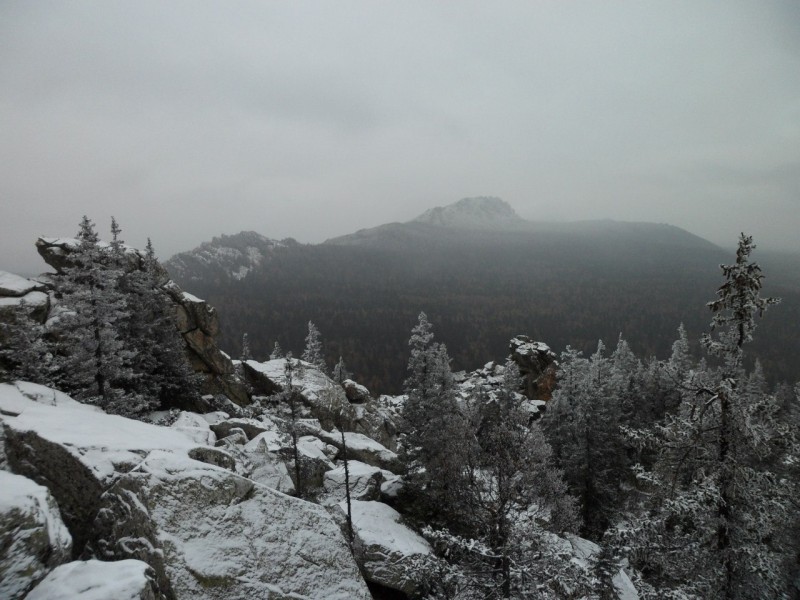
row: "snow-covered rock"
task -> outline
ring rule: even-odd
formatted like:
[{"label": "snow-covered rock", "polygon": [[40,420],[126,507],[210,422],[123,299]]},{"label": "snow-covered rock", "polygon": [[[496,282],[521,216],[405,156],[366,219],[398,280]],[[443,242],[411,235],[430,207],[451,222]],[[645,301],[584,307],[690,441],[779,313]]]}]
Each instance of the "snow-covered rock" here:
[{"label": "snow-covered rock", "polygon": [[252,466],[248,477],[258,483],[287,494],[294,494],[295,487],[288,470],[286,463],[279,455],[280,449],[289,445],[286,436],[274,431],[267,431],[257,436],[245,445],[244,450]]},{"label": "snow-covered rock", "polygon": [[103,562],[96,560],[70,562],[55,569],[27,596],[28,600],[158,600],[160,597],[155,583],[153,571],[145,562],[130,559],[113,562]]},{"label": "snow-covered rock", "polygon": [[[381,486],[387,476],[393,477],[392,474],[379,468],[354,460],[348,460],[349,483],[351,499],[367,501],[379,499],[381,494]],[[337,502],[346,498],[345,481],[345,472],[344,463],[324,474],[324,488],[327,494]]]},{"label": "snow-covered rock", "polygon": [[232,428],[228,431],[228,435],[220,439],[216,442],[215,446],[220,447],[226,447],[239,445],[244,446],[249,441],[247,436],[242,428]]},{"label": "snow-covered rock", "polygon": [[155,568],[161,590],[169,585],[177,598],[247,600],[252,598],[365,599],[371,598],[337,526],[323,508],[282,494],[229,471],[194,461],[170,452],[152,452],[137,469],[121,476],[104,495],[95,526],[101,539],[109,542],[96,547],[101,556],[111,558],[142,558]]},{"label": "snow-covered rock", "polygon": [[247,437],[248,441],[253,439],[260,434],[269,431],[277,430],[275,424],[270,421],[262,421],[252,418],[233,418],[218,422],[212,425],[211,428],[219,438],[224,438],[229,436],[232,429],[237,428],[242,430]]},{"label": "snow-covered rock", "polygon": [[56,499],[63,518],[72,535],[78,553],[92,537],[91,523],[103,492],[119,474],[135,469],[151,451],[163,450],[213,461],[218,464],[231,460],[222,451],[199,446],[180,431],[107,414],[96,408],[78,403],[61,393],[42,386],[18,382],[14,384],[0,384],[0,409],[5,438],[5,449],[10,470],[26,476],[47,487]]},{"label": "snow-covered rock", "polygon": [[522,376],[525,396],[530,399],[548,400],[555,385],[557,367],[556,356],[546,343],[535,341],[524,335],[513,337],[509,344],[510,357],[517,365]]},{"label": "snow-covered rock", "polygon": [[[336,468],[326,452],[325,443],[313,436],[302,436],[298,439],[297,446],[298,456],[300,463],[300,470],[304,488],[322,488],[324,473]],[[293,465],[293,449],[290,443],[281,449],[280,454],[286,461]],[[289,469],[290,474],[294,477],[294,469],[292,465]]]},{"label": "snow-covered rock", "polygon": [[50,302],[50,298],[48,294],[40,291],[32,291],[22,296],[0,296],[0,310],[7,308],[12,308],[24,305],[26,308],[30,309],[30,314],[43,316],[43,310],[45,313]]},{"label": "snow-covered rock", "polygon": [[350,379],[347,379],[342,382],[342,386],[347,398],[351,403],[362,404],[370,400],[371,396],[369,390],[364,386]]},{"label": "snow-covered rock", "polygon": [[616,596],[618,600],[639,600],[639,595],[633,583],[627,574],[624,569],[620,569],[612,578],[612,583]]},{"label": "snow-covered rock", "polygon": [[217,442],[217,437],[211,429],[209,422],[201,415],[192,412],[182,411],[171,427],[176,430],[187,435],[193,442],[203,445],[212,446]]},{"label": "snow-covered rock", "polygon": [[39,282],[24,278],[15,274],[4,271],[0,271],[0,296],[13,297],[21,297],[34,291],[45,291],[45,286]]},{"label": "snow-covered rock", "polygon": [[[354,533],[356,537],[356,559],[361,567],[367,580],[412,596],[418,591],[420,583],[415,576],[420,574],[420,565],[433,558],[431,546],[421,537],[402,523],[400,514],[392,508],[379,502],[351,501]],[[347,509],[345,503],[340,503],[340,509],[346,513]]]},{"label": "snow-covered rock", "polygon": [[[363,434],[354,432],[345,432],[345,439],[348,457],[395,473],[400,472],[401,466],[399,456],[379,443]],[[321,429],[316,429],[308,427],[305,431],[327,443],[334,446],[341,452],[344,446],[341,439],[341,435],[339,431],[328,432]]]},{"label": "snow-covered rock", "polygon": [[21,598],[52,569],[70,559],[72,548],[72,539],[61,518],[59,510],[52,496],[46,488],[22,476],[0,470],[0,598],[11,600]]}]

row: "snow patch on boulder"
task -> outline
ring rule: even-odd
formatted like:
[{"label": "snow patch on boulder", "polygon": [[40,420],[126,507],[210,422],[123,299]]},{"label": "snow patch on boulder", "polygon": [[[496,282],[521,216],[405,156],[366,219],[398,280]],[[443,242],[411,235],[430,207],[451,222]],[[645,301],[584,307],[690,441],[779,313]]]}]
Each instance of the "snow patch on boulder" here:
[{"label": "snow patch on boulder", "polygon": [[71,562],[60,566],[53,571],[27,596],[28,600],[158,600],[159,596],[153,578],[153,571],[145,562],[130,559],[114,562],[102,562],[97,560],[79,561]]},{"label": "snow patch on boulder", "polygon": [[[434,560],[431,547],[424,539],[401,522],[401,515],[388,505],[372,501],[367,502],[353,501],[351,505],[354,532],[356,537],[356,559],[361,567],[367,580],[412,596],[419,591],[420,582],[415,579],[415,575],[419,575],[419,569],[415,567],[426,560]],[[339,503],[340,509],[346,513],[347,508],[345,503]]]}]

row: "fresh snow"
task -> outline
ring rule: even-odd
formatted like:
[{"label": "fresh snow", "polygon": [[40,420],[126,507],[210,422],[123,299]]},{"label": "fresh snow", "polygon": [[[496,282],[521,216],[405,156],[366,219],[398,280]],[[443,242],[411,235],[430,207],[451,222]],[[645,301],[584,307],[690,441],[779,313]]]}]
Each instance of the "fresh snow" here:
[{"label": "fresh snow", "polygon": [[618,600],[639,600],[639,595],[632,581],[624,570],[621,570],[612,577],[612,584]]},{"label": "fresh snow", "polygon": [[149,568],[147,564],[138,560],[128,559],[114,562],[103,562],[96,560],[70,562],[56,568],[27,596],[27,600],[139,600],[143,597],[142,592],[151,585],[146,573]]},{"label": "fresh snow", "polygon": [[184,291],[183,293],[182,291],[182,296],[185,301],[192,303],[204,303],[205,301],[200,299],[197,297],[189,293]]},{"label": "fresh snow", "polygon": [[0,414],[8,416],[16,416],[28,409],[39,406],[62,407],[81,411],[96,412],[102,412],[101,409],[77,402],[64,393],[48,387],[26,381],[18,381],[11,383],[0,383]]},{"label": "fresh snow", "polygon": [[46,305],[48,301],[48,296],[46,293],[39,291],[31,291],[22,296],[0,297],[0,308],[18,306],[24,304],[29,307],[37,308]]},{"label": "fresh snow", "polygon": [[[383,503],[375,501],[351,501],[353,525],[359,538],[365,545],[380,546],[386,549],[387,553],[396,553],[403,556],[420,555],[427,555],[432,553],[432,549],[426,540],[406,526],[401,521],[401,515],[393,508]],[[346,513],[347,509],[346,502],[340,502],[339,507]]]},{"label": "fresh snow", "polygon": [[4,271],[0,271],[0,294],[12,296],[23,296],[38,287],[41,288],[41,284],[30,280],[9,272]]},{"label": "fresh snow", "polygon": [[[80,404],[62,393],[32,384],[18,382],[14,384],[0,384],[0,410],[4,415],[19,415],[5,420],[6,426],[20,432],[30,431],[45,439],[62,445],[94,472],[95,476],[101,480],[114,475],[117,465],[128,465],[132,467],[140,462],[147,452],[154,450],[170,450],[184,454],[199,445],[182,433],[171,429],[105,413],[96,408]],[[45,405],[33,398],[50,403]]]}]

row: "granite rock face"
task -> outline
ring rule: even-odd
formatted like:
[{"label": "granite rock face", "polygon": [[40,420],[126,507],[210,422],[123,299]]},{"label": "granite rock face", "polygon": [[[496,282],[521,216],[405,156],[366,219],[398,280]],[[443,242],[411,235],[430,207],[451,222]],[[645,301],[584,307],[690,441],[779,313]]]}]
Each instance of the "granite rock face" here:
[{"label": "granite rock face", "polygon": [[11,600],[20,599],[52,569],[70,559],[72,552],[72,539],[61,518],[58,507],[47,489],[24,477],[0,470],[0,598]]},{"label": "granite rock face", "polygon": [[[239,457],[269,442],[271,424],[251,442],[253,447],[238,446],[236,455],[196,442],[195,431],[183,431],[182,427],[203,431],[201,416],[183,413],[179,427],[159,426],[104,413],[43,386],[0,384],[0,411],[8,458],[6,467],[47,487],[57,502],[74,542],[74,556],[114,561],[132,559],[146,563],[154,592],[141,598],[195,598],[201,600],[265,598],[352,599],[368,600],[370,595],[337,524],[324,508],[280,493],[240,474]],[[333,466],[323,451],[328,446],[316,438],[302,441],[326,469]],[[209,415],[218,425],[223,415]]]},{"label": "granite rock face", "polygon": [[356,600],[368,600],[370,596],[337,525],[323,508],[285,495],[228,471],[182,458],[172,453],[156,452],[150,454],[140,468],[119,478],[103,497],[95,527],[102,537],[99,547],[102,556],[115,559],[126,557],[139,558],[154,567],[161,590],[169,586],[176,598],[246,600],[263,597]]},{"label": "granite rock face", "polygon": [[510,342],[509,347],[511,358],[518,366],[523,379],[524,391],[525,396],[531,400],[549,400],[556,381],[556,372],[558,367],[555,354],[546,343],[531,340],[528,336],[520,335],[513,338]]},{"label": "granite rock face", "polygon": [[[400,514],[388,505],[371,501],[367,502],[355,500],[351,502],[353,525],[357,546],[356,558],[367,580],[404,593],[413,598],[420,590],[427,566],[435,560],[430,545],[421,537],[402,523]],[[339,509],[346,512],[346,507],[342,502]]]}]

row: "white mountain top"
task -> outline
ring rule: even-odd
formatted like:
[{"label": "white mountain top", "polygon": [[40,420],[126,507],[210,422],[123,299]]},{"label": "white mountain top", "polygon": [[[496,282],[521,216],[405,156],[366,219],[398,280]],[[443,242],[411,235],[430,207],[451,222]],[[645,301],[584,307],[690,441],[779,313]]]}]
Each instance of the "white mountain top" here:
[{"label": "white mountain top", "polygon": [[465,198],[447,206],[431,208],[410,222],[415,222],[448,227],[473,229],[496,228],[503,228],[520,225],[525,222],[509,204],[499,198],[493,197],[474,197]]}]

